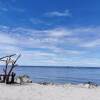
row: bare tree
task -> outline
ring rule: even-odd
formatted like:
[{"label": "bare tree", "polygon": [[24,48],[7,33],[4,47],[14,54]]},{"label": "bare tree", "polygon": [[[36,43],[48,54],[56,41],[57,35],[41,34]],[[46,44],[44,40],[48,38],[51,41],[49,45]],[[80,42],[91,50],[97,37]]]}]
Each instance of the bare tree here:
[{"label": "bare tree", "polygon": [[[4,82],[8,84],[9,83],[14,83],[14,78],[16,74],[13,72],[12,72],[15,67],[16,67],[16,64],[17,60],[21,57],[21,53],[15,60],[11,58],[17,54],[12,54],[14,55],[5,56],[1,58],[0,57],[0,61],[4,61],[6,65],[4,69],[3,68],[4,73],[3,78],[3,82]],[[8,72],[8,66],[11,66],[9,70]],[[11,81],[9,81],[9,77],[11,77]]]}]

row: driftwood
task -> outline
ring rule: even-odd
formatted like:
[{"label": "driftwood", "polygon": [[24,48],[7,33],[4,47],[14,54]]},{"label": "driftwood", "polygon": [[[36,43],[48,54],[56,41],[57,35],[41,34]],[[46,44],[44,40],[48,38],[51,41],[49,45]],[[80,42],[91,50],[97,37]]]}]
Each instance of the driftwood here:
[{"label": "driftwood", "polygon": [[[14,83],[14,79],[16,74],[13,72],[13,69],[16,67],[16,63],[18,59],[19,59],[21,55],[18,56],[15,60],[11,58],[17,54],[12,54],[14,55],[11,55],[0,58],[0,62],[1,61],[5,62],[6,65],[4,69],[3,68],[4,73],[5,74],[1,75],[0,76],[3,76],[3,78],[2,82],[7,83],[5,84]],[[9,65],[10,68],[8,68]],[[10,77],[10,81],[9,79]],[[8,71],[8,69],[9,69],[9,70]]]}]

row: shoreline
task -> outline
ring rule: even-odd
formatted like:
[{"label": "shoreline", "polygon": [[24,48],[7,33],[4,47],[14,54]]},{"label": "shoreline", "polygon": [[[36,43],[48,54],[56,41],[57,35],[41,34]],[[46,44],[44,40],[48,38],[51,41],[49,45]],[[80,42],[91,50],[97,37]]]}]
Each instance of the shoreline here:
[{"label": "shoreline", "polygon": [[100,96],[100,86],[94,87],[89,88],[83,85],[84,84],[75,85],[71,84],[59,85],[54,85],[56,84],[52,85],[52,84],[45,85],[34,83],[30,83],[22,85],[17,84],[11,85],[7,85],[3,83],[0,83],[0,100],[100,100],[99,98]]}]

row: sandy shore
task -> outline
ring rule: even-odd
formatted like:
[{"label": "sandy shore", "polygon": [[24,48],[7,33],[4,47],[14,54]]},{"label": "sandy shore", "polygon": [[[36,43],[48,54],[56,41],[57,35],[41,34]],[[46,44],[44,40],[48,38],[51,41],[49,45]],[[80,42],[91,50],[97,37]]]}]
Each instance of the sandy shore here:
[{"label": "sandy shore", "polygon": [[100,87],[91,88],[87,88],[83,86],[75,85],[41,85],[33,83],[32,84],[24,85],[12,85],[0,84],[0,100],[100,100]]}]

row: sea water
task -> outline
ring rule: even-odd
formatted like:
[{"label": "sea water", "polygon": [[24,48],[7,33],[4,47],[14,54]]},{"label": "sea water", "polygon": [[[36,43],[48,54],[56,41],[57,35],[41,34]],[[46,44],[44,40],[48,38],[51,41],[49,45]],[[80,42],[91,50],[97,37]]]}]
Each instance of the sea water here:
[{"label": "sea water", "polygon": [[[42,66],[18,66],[18,68],[17,66],[15,70],[14,68],[14,72],[16,72],[16,75],[27,75],[31,77],[29,78],[31,78],[33,82],[37,83],[44,82],[48,82],[52,83],[61,84],[71,83],[76,84],[88,82],[88,81],[93,82],[100,85],[100,68],[96,67],[91,68],[93,67],[64,67],[60,66],[62,67],[44,66],[46,67]],[[3,67],[0,67],[0,73],[3,73]]]}]

